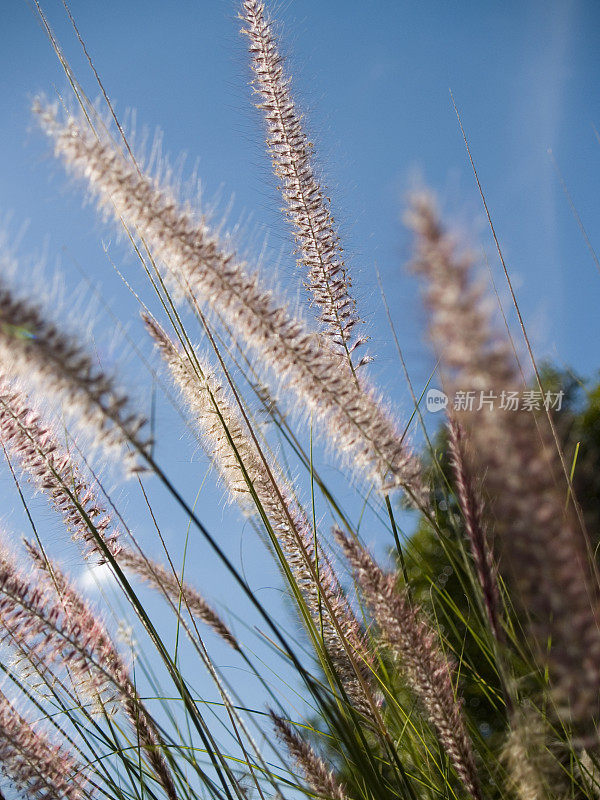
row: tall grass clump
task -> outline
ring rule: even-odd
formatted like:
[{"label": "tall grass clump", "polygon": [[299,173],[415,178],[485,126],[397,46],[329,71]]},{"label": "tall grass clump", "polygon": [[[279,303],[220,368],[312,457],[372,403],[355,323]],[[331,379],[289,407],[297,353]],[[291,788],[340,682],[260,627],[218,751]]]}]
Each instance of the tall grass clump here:
[{"label": "tall grass clump", "polygon": [[[447,404],[447,418],[434,437],[411,423],[422,418],[416,392],[412,413],[400,413],[369,372],[368,331],[333,208],[268,8],[257,0],[243,0],[238,13],[248,51],[250,95],[261,123],[306,302],[294,304],[275,288],[266,269],[196,201],[183,198],[168,168],[153,170],[127,137],[67,6],[67,13],[101,90],[104,107],[89,101],[37,2],[35,7],[68,79],[72,99],[35,99],[32,110],[54,154],[135,256],[144,288],[124,283],[139,305],[135,370],[109,368],[87,335],[0,276],[0,438],[7,469],[27,530],[4,529],[0,537],[0,735],[1,797],[131,800],[240,800],[306,796],[335,800],[437,800],[441,798],[593,798],[600,794],[598,721],[600,684],[600,598],[590,498],[578,496],[559,412],[543,401],[536,409]],[[442,387],[448,396],[492,393],[497,397],[533,391],[510,337],[499,327],[473,258],[443,222],[431,192],[412,193],[404,217],[414,245],[409,267],[421,282],[428,328]],[[230,545],[237,524],[261,571],[256,577]],[[160,436],[169,403],[186,436]],[[219,517],[211,510],[222,495],[233,508]],[[550,396],[535,362],[536,392]],[[149,371],[141,392],[133,376],[136,369]],[[217,582],[228,601],[205,596]],[[281,603],[260,588],[276,582]],[[103,579],[92,598],[90,576]],[[372,545],[386,536],[387,552]]]}]

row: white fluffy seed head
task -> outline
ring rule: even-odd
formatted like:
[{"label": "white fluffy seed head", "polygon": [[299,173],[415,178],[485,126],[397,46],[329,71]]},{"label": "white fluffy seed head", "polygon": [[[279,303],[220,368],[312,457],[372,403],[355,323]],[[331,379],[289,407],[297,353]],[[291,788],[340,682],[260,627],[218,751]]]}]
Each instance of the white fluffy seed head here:
[{"label": "white fluffy seed head", "polygon": [[25,796],[42,800],[80,800],[89,796],[86,789],[87,781],[84,776],[83,765],[78,763],[73,753],[68,751],[65,742],[56,743],[38,727],[34,728],[16,709],[14,703],[0,691],[0,764],[3,772]]},{"label": "white fluffy seed head", "polygon": [[[310,523],[286,482],[270,461],[265,464],[265,457],[252,437],[245,422],[222,387],[212,374],[210,366],[196,353],[191,357],[172,342],[163,329],[150,316],[145,316],[145,323],[160,351],[182,396],[213,456],[213,463],[234,498],[246,513],[257,512],[256,500],[265,514],[282,550],[292,574],[302,592],[315,625],[322,630],[327,651],[345,685],[347,692],[361,711],[368,713],[369,703],[364,692],[371,673],[371,660],[361,628],[349,605],[330,562],[315,539]],[[356,674],[357,668],[363,677],[363,683]]]},{"label": "white fluffy seed head", "polygon": [[23,471],[31,482],[46,495],[62,517],[73,539],[86,542],[86,555],[104,560],[104,555],[97,538],[102,540],[114,557],[120,552],[119,532],[111,527],[110,518],[85,480],[70,453],[60,446],[53,431],[28,405],[26,397],[0,376],[0,436],[7,453]]},{"label": "white fluffy seed head", "polygon": [[41,309],[28,301],[17,299],[7,287],[0,284],[0,361],[3,375],[9,379],[16,379],[35,395],[43,393],[44,398],[53,398],[60,402],[65,414],[73,416],[79,427],[98,445],[111,455],[118,454],[128,469],[137,468],[136,449],[147,450],[150,444],[143,434],[145,420],[131,409],[130,401],[113,379],[97,366],[93,358],[75,337],[65,334],[46,318]]},{"label": "white fluffy seed head", "polygon": [[351,352],[365,339],[354,339],[354,327],[360,323],[355,300],[350,294],[351,280],[343,258],[342,248],[334,223],[329,201],[315,174],[314,161],[314,149],[307,136],[290,90],[290,80],[285,76],[283,62],[278,50],[277,38],[263,3],[256,0],[244,0],[240,17],[246,24],[242,32],[247,36],[254,78],[252,84],[257,106],[264,116],[267,135],[267,148],[285,205],[283,210],[292,224],[300,265],[303,269],[305,284],[318,308],[325,331],[333,345],[352,362]]},{"label": "white fluffy seed head", "polygon": [[363,379],[356,380],[345,367],[341,356],[322,346],[322,337],[308,330],[301,319],[291,314],[287,306],[278,304],[262,282],[233,251],[223,247],[213,232],[187,210],[179,206],[168,188],[161,188],[124,157],[107,136],[99,138],[84,125],[72,119],[62,124],[55,108],[38,104],[36,110],[43,126],[54,142],[56,152],[72,171],[87,181],[98,202],[140,235],[166,267],[167,279],[174,287],[183,287],[199,302],[219,313],[239,338],[245,341],[294,395],[299,406],[319,419],[327,439],[353,468],[383,488],[403,487],[419,502],[425,494],[420,478],[420,467],[405,443],[403,434],[376,394]]},{"label": "white fluffy seed head", "polygon": [[526,610],[535,653],[543,669],[549,663],[554,705],[562,719],[574,724],[580,736],[595,736],[589,721],[598,715],[600,692],[600,595],[592,557],[587,550],[585,536],[570,503],[565,507],[568,486],[547,414],[501,406],[502,393],[521,392],[523,381],[508,338],[497,333],[481,286],[473,279],[474,259],[457,251],[455,238],[444,229],[432,197],[423,193],[413,197],[407,219],[416,236],[413,270],[425,279],[424,295],[430,316],[429,331],[440,365],[445,389],[451,396],[458,391],[491,392],[498,398],[494,408],[455,410],[456,419],[465,429],[473,472],[483,476],[482,489],[490,512],[502,570],[510,582],[515,600]]}]

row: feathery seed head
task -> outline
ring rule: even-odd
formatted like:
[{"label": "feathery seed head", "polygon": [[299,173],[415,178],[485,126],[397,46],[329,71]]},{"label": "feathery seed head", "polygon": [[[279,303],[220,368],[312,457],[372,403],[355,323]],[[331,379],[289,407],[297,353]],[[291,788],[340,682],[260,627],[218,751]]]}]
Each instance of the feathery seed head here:
[{"label": "feathery seed head", "polygon": [[112,697],[114,689],[113,683],[118,682],[125,668],[99,618],[72,588],[55,563],[50,567],[46,559],[31,542],[27,548],[40,569],[29,577],[19,568],[13,556],[3,544],[0,551],[0,640],[9,644],[14,641],[27,643],[28,651],[34,658],[38,657],[47,664],[68,669],[72,679],[78,682],[73,688],[94,702]]},{"label": "feathery seed head", "polygon": [[363,379],[356,380],[344,367],[342,357],[323,347],[321,337],[307,330],[302,320],[290,314],[286,306],[277,304],[256,275],[230,250],[225,249],[205,224],[175,202],[170,191],[160,188],[126,159],[107,137],[101,138],[72,119],[65,123],[60,122],[55,108],[38,104],[36,110],[43,126],[54,141],[56,152],[76,174],[85,178],[100,204],[142,237],[165,266],[167,280],[176,287],[183,288],[197,300],[222,315],[233,331],[258,353],[263,361],[295,396],[300,406],[320,419],[330,441],[356,469],[381,486],[405,487],[418,502],[425,493],[419,479],[420,467],[405,445],[403,436],[377,396]]},{"label": "feathery seed head", "polygon": [[100,537],[112,554],[116,556],[120,549],[118,531],[110,530],[110,519],[81,475],[77,466],[69,453],[60,447],[53,433],[26,404],[24,397],[0,377],[0,440],[10,455],[14,457],[29,479],[47,496],[62,516],[73,538],[85,541],[88,547],[88,555],[95,554],[102,562],[104,558],[96,537]]},{"label": "feathery seed head", "polygon": [[4,693],[0,692],[0,769],[11,781],[13,785],[29,797],[41,800],[80,800],[89,795],[83,773],[83,768],[63,746],[54,743],[40,729],[34,729],[30,723],[16,711],[13,704]]},{"label": "feathery seed head", "polygon": [[215,466],[234,497],[247,513],[257,510],[256,500],[267,518],[293,576],[300,587],[317,628],[322,628],[327,651],[346,687],[347,692],[360,710],[369,713],[364,686],[355,674],[358,667],[364,681],[369,681],[371,660],[360,625],[349,606],[332,567],[320,545],[316,545],[312,529],[303,510],[296,501],[282,476],[276,474],[273,465],[267,462],[241,415],[234,407],[223,388],[212,375],[210,367],[195,353],[193,359],[173,342],[155,320],[145,315],[145,322],[203,436],[208,442]]},{"label": "feathery seed head", "polygon": [[[501,565],[515,590],[514,595],[528,614],[539,661],[549,664],[555,704],[562,719],[574,723],[581,735],[589,736],[589,720],[598,716],[600,696],[600,602],[598,584],[584,536],[571,506],[565,508],[566,481],[549,419],[526,410],[495,407],[493,411],[462,410],[455,413],[470,444],[469,456],[473,473],[486,476],[482,486],[493,521]],[[496,334],[481,288],[473,285],[473,260],[456,254],[453,239],[444,231],[431,197],[421,194],[413,199],[408,220],[416,235],[415,270],[426,279],[425,298],[430,314],[429,332],[441,366],[446,392],[481,390],[497,394],[519,389],[522,384],[514,355],[507,341]]]},{"label": "feathery seed head", "polygon": [[116,449],[129,465],[133,460],[126,446],[133,441],[138,443],[142,450],[150,444],[139,439],[145,420],[130,410],[128,398],[117,389],[114,381],[97,367],[88,353],[75,339],[64,334],[54,325],[45,319],[39,308],[25,301],[15,299],[6,287],[0,286],[0,364],[3,375],[20,381],[34,392],[41,391],[60,400],[66,413],[74,413],[76,421],[100,445],[107,450]]},{"label": "feathery seed head", "polygon": [[487,538],[485,523],[483,503],[479,488],[475,482],[466,452],[465,433],[459,422],[451,417],[448,427],[449,438],[448,442],[451,463],[454,473],[459,505],[463,515],[466,531],[470,544],[476,570],[483,596],[484,605],[493,634],[497,639],[500,634],[499,625],[500,601],[492,551]]},{"label": "feathery seed head", "polygon": [[[32,482],[45,493],[62,516],[74,539],[83,539],[88,547],[88,555],[94,554],[102,564],[106,559],[96,537],[100,537],[112,556],[123,566],[128,567],[140,577],[172,598],[178,598],[182,590],[192,614],[210,626],[230,644],[237,648],[237,642],[225,625],[196,590],[187,583],[180,586],[175,576],[158,563],[151,561],[120,544],[120,532],[112,528],[112,519],[100,505],[96,496],[80,475],[78,466],[70,454],[60,448],[53,434],[25,404],[24,398],[0,379],[0,439],[11,455],[15,457]],[[44,559],[33,545],[29,545],[29,553],[39,567],[44,567]]]},{"label": "feathery seed head", "polygon": [[[27,542],[28,554],[39,571],[36,589],[20,603],[28,616],[36,618],[28,622],[35,634],[37,625],[40,632],[45,631],[45,636],[41,643],[45,659],[68,665],[72,672],[74,667],[91,688],[90,698],[105,704],[107,692],[111,701],[118,701],[134,729],[148,761],[170,800],[178,800],[173,778],[161,748],[161,740],[157,727],[142,703],[126,665],[101,621],[55,563],[48,560],[35,544]],[[44,605],[36,607],[37,596],[49,598],[52,605],[49,615]],[[24,637],[24,632],[17,629],[13,635]],[[82,688],[78,682],[76,689]]]},{"label": "feathery seed head", "polygon": [[297,733],[287,721],[271,710],[270,715],[276,731],[281,740],[286,746],[296,765],[301,771],[306,781],[315,793],[330,800],[347,800],[346,789],[323,760],[306,740]]},{"label": "feathery seed head", "polygon": [[372,613],[384,639],[398,660],[410,687],[421,702],[457,774],[474,800],[481,797],[471,742],[465,726],[460,699],[456,698],[454,688],[454,668],[442,650],[438,635],[419,608],[411,603],[405,593],[398,589],[395,573],[385,574],[361,545],[336,529],[336,538],[354,571],[363,599]]},{"label": "feathery seed head", "polygon": [[244,0],[240,17],[246,25],[242,32],[248,36],[252,68],[254,75],[253,90],[257,97],[257,107],[264,115],[267,131],[267,148],[272,160],[273,170],[280,183],[279,187],[285,203],[284,210],[293,226],[300,264],[306,272],[305,283],[318,307],[328,336],[341,352],[347,351],[347,358],[364,339],[352,340],[353,329],[359,322],[355,300],[350,296],[351,281],[343,259],[341,243],[335,229],[329,201],[315,176],[313,147],[303,128],[301,115],[297,111],[290,89],[290,79],[285,76],[283,66],[272,24],[265,10],[264,3],[254,0]]}]

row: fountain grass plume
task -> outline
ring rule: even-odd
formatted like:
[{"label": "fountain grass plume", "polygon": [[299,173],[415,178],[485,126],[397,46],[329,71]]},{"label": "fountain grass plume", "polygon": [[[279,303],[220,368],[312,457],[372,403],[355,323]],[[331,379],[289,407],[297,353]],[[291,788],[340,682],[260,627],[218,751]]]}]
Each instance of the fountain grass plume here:
[{"label": "fountain grass plume", "polygon": [[457,252],[455,239],[445,231],[431,195],[419,194],[413,197],[406,220],[416,236],[413,270],[425,279],[425,298],[429,313],[429,334],[436,350],[445,389],[451,395],[459,391],[492,392],[498,399],[497,407],[469,408],[453,411],[470,445],[471,469],[484,476],[482,490],[486,497],[501,565],[513,590],[513,598],[526,613],[540,664],[550,666],[550,679],[554,689],[554,705],[564,723],[573,723],[581,736],[594,736],[592,719],[597,717],[600,706],[600,592],[594,566],[572,503],[565,503],[568,487],[547,415],[499,402],[524,386],[509,341],[495,331],[482,286],[473,282],[473,258]]},{"label": "fountain grass plume", "polygon": [[[46,660],[67,666],[72,670],[74,665],[82,681],[76,688],[89,685],[91,699],[104,705],[106,695],[119,704],[134,730],[147,759],[169,800],[177,800],[177,794],[170,769],[164,754],[160,734],[139,695],[126,665],[99,617],[74,587],[55,562],[49,560],[35,543],[27,542],[27,553],[37,569],[36,580],[12,595],[10,579],[1,589],[10,601],[6,607],[7,628],[16,639],[28,637],[39,640],[41,653],[45,654]],[[13,562],[12,568],[17,581],[23,585],[23,579],[16,576],[16,569]],[[3,563],[10,569],[10,563],[5,553]],[[0,619],[4,620],[2,613],[2,601],[0,601]]]},{"label": "fountain grass plume", "polygon": [[89,796],[89,786],[84,774],[83,765],[79,764],[72,753],[68,752],[63,744],[56,744],[38,727],[34,728],[15,708],[13,702],[0,690],[0,768],[18,790],[25,793],[27,797],[42,800],[81,800]]},{"label": "fountain grass plume", "polygon": [[451,465],[453,470],[459,505],[462,513],[476,572],[483,596],[484,607],[494,636],[498,639],[501,633],[499,625],[500,611],[500,598],[493,555],[486,531],[483,501],[480,490],[475,481],[467,454],[467,445],[463,428],[455,419],[450,418],[448,426],[448,442]]},{"label": "fountain grass plume", "polygon": [[362,546],[336,529],[336,537],[355,574],[362,598],[373,615],[384,641],[397,659],[410,687],[423,706],[456,773],[473,799],[480,800],[481,796],[471,741],[464,722],[462,704],[455,691],[455,671],[452,663],[443,651],[439,637],[419,607],[413,604],[404,590],[398,588],[398,576],[394,573],[385,574]]},{"label": "fountain grass plume", "polygon": [[290,79],[286,76],[273,26],[263,3],[258,0],[245,0],[240,15],[245,24],[243,31],[248,40],[254,78],[252,84],[257,106],[264,116],[267,134],[267,148],[285,205],[284,212],[293,225],[294,237],[305,282],[318,309],[327,334],[341,352],[345,352],[352,370],[352,353],[364,340],[353,337],[355,326],[360,323],[355,299],[350,294],[351,282],[327,196],[316,176],[314,165],[314,149],[305,131],[290,89]]},{"label": "fountain grass plume", "polygon": [[106,557],[103,547],[107,549],[111,558],[134,573],[177,605],[182,599],[192,615],[209,626],[235,649],[239,647],[235,638],[229,629],[198,591],[187,582],[180,582],[174,573],[157,562],[123,544],[121,532],[115,528],[111,517],[102,506],[97,495],[84,479],[72,454],[60,446],[53,431],[26,403],[26,397],[0,379],[0,438],[8,453],[13,457],[32,483],[44,493],[62,516],[68,530],[75,541],[82,540],[86,546],[85,555],[96,559],[97,563],[105,563]]},{"label": "fountain grass plume", "polygon": [[211,454],[214,465],[233,497],[246,513],[264,513],[280,546],[290,571],[305,600],[316,629],[322,631],[325,647],[349,696],[363,713],[369,713],[369,702],[364,690],[370,685],[372,662],[361,627],[349,605],[330,562],[316,540],[310,523],[278,469],[265,455],[220,383],[216,380],[209,366],[196,351],[191,355],[175,344],[152,317],[144,315],[145,323],[161,354]]},{"label": "fountain grass plume", "polygon": [[15,298],[9,289],[0,283],[0,358],[3,374],[19,380],[34,393],[56,397],[66,413],[73,414],[77,423],[91,438],[93,442],[112,454],[116,451],[125,465],[134,470],[138,465],[129,443],[136,442],[141,450],[148,450],[150,442],[141,438],[145,422],[144,418],[132,411],[129,398],[116,386],[115,381],[97,366],[91,356],[75,337],[67,335],[46,319],[40,308],[28,301]]},{"label": "fountain grass plume", "polygon": [[298,405],[318,419],[325,438],[352,467],[382,488],[403,487],[417,503],[424,497],[420,466],[406,444],[404,435],[373,389],[361,378],[357,381],[343,365],[343,358],[324,346],[320,336],[306,328],[305,323],[276,300],[256,273],[249,271],[247,264],[223,244],[203,220],[179,203],[169,188],[160,186],[123,155],[109,137],[93,132],[87,124],[72,117],[63,122],[59,118],[57,108],[37,100],[34,109],[43,128],[53,140],[56,153],[73,173],[85,180],[100,206],[143,238],[156,259],[164,263],[167,282],[176,289],[186,291],[197,301],[220,314],[239,338],[252,348],[260,359],[295,396]]},{"label": "fountain grass plume", "polygon": [[314,792],[319,796],[328,800],[348,800],[345,787],[335,775],[333,771],[315,751],[310,743],[294,730],[290,724],[271,709],[270,715],[277,734],[288,750],[294,762],[296,768],[300,770],[304,778]]},{"label": "fountain grass plume", "polygon": [[48,496],[55,508],[62,516],[66,526],[74,540],[83,540],[86,544],[88,557],[93,553],[102,563],[104,555],[98,544],[99,536],[115,558],[121,549],[119,532],[110,528],[111,519],[81,475],[70,454],[60,446],[53,432],[26,403],[26,398],[16,389],[0,378],[0,439],[7,452],[13,457],[32,483]]},{"label": "fountain grass plume", "polygon": [[85,557],[94,557],[100,564],[105,562],[106,556],[99,540],[120,565],[127,568],[155,589],[165,594],[176,605],[183,599],[190,613],[197,619],[208,625],[231,646],[238,649],[237,641],[224,622],[197,590],[187,582],[180,582],[172,572],[157,562],[122,544],[121,532],[113,526],[112,519],[100,503],[97,495],[84,479],[73,456],[59,444],[53,431],[26,403],[26,397],[0,379],[0,438],[4,446],[34,485],[46,495],[60,514],[75,541],[82,540],[86,545]]}]

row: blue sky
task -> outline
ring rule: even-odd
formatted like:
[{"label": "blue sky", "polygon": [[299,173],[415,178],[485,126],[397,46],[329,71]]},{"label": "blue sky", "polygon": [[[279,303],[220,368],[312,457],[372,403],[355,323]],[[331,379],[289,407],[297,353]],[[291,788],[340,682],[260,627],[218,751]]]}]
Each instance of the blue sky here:
[{"label": "blue sky", "polygon": [[[381,310],[374,266],[380,269],[402,347],[417,387],[427,379],[432,363],[423,339],[424,320],[415,283],[405,272],[411,244],[401,224],[403,197],[418,178],[437,191],[448,217],[477,252],[486,252],[503,298],[506,291],[449,96],[454,93],[536,353],[589,375],[599,368],[600,276],[569,208],[547,150],[551,148],[590,237],[598,246],[600,145],[592,126],[600,129],[599,56],[600,4],[591,0],[412,2],[290,0],[279,7],[287,54],[343,236],[357,294],[371,330],[375,380],[404,410],[411,406]],[[227,0],[162,2],[73,0],[71,8],[118,113],[135,108],[138,129],[162,130],[165,153],[174,158],[184,151],[198,166],[205,202],[216,204],[218,217],[229,207],[229,224],[242,223],[242,238],[251,256],[267,243],[265,267],[287,293],[298,294],[298,278],[263,147],[261,123],[250,103],[249,76],[235,5]],[[82,191],[68,181],[32,122],[29,108],[35,93],[65,92],[66,80],[29,3],[2,0],[2,46],[0,50],[0,211],[11,239],[27,223],[18,245],[22,281],[43,298],[47,288],[27,270],[42,257],[50,272],[59,269],[67,303],[83,272],[137,338],[141,336],[136,306],[111,268],[102,243],[139,290],[146,291],[139,269],[89,204],[82,208]],[[257,586],[272,594],[278,579],[251,554],[253,534],[209,495],[200,515],[216,530],[232,530],[229,552],[245,559]],[[44,7],[75,71],[91,96],[98,94],[59,0],[46,0]],[[194,497],[203,473],[185,469],[191,449],[178,460],[165,451],[167,466],[183,481],[187,497]],[[210,560],[203,564],[203,580],[209,592],[228,600]],[[113,338],[114,324],[98,304],[95,327],[99,342]],[[168,541],[182,543],[181,519],[164,513]],[[175,419],[167,419],[161,433],[173,442],[182,436]]]},{"label": "blue sky", "polygon": [[[418,378],[426,377],[415,284],[402,272],[411,246],[400,224],[403,196],[417,175],[439,192],[449,219],[457,221],[469,242],[488,251],[500,287],[502,282],[449,96],[450,87],[459,106],[501,242],[538,354],[551,356],[586,373],[595,369],[599,322],[600,279],[563,194],[547,150],[551,148],[593,242],[596,230],[600,146],[591,125],[599,126],[599,98],[595,79],[599,65],[597,33],[600,16],[598,3],[566,0],[555,2],[371,2],[320,3],[295,0],[278,8],[298,92],[315,140],[365,312],[383,339],[373,264],[381,269],[407,355]],[[283,228],[277,220],[277,198],[262,149],[260,124],[249,103],[246,60],[233,2],[100,3],[73,2],[72,9],[109,92],[120,111],[135,108],[139,127],[163,130],[165,151],[173,158],[185,150],[191,163],[197,159],[207,201],[219,196],[223,208],[233,195],[231,222],[245,219],[256,241],[268,229],[275,261],[284,247],[280,271],[282,282],[292,287],[295,278]],[[56,195],[65,184],[61,171],[46,161],[48,147],[32,127],[28,108],[33,94],[66,88],[58,64],[28,3],[5,4],[0,90],[5,111],[0,122],[1,209],[17,225],[30,221],[23,251],[36,253],[44,242],[50,260],[66,246],[113,299],[121,292],[111,287],[104,260],[84,246],[91,228],[89,211],[79,212],[79,196],[68,190],[59,202]],[[67,23],[61,2],[48,2],[45,8],[77,73],[92,95],[97,94]],[[373,348],[385,359],[385,344],[377,340]]]}]

